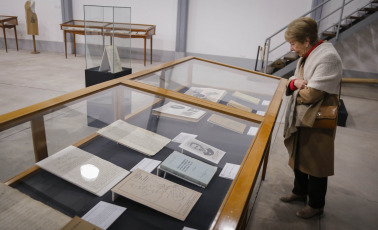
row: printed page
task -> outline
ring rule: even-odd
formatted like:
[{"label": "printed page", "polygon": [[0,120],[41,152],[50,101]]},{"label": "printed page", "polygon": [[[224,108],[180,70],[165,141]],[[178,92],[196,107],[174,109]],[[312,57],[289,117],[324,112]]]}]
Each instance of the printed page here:
[{"label": "printed page", "polygon": [[261,99],[251,96],[242,93],[237,91],[232,95],[235,97],[245,101],[253,103],[257,105],[259,104],[260,100]]},{"label": "printed page", "polygon": [[182,144],[179,145],[179,147],[194,154],[207,160],[214,163],[218,164],[222,158],[224,156],[225,152],[205,143],[202,142],[196,139],[191,139],[186,142]]},{"label": "printed page", "polygon": [[73,146],[70,146],[54,154],[43,160],[36,163],[39,167],[80,187],[98,196],[102,196],[116,184],[129,174],[129,172],[122,168],[85,151]]},{"label": "printed page", "polygon": [[69,222],[70,222],[71,218],[40,202],[35,200],[13,188],[6,185],[0,182],[0,229],[30,229],[53,230],[59,230],[63,227]]},{"label": "printed page", "polygon": [[113,192],[120,195],[142,204],[180,220],[184,221],[202,194],[198,192],[177,184],[155,175],[151,174],[139,169],[137,169],[112,189]]},{"label": "printed page", "polygon": [[246,127],[246,124],[244,124],[228,118],[215,114],[214,114],[209,117],[208,122],[209,122],[227,129],[243,134],[244,131]]}]

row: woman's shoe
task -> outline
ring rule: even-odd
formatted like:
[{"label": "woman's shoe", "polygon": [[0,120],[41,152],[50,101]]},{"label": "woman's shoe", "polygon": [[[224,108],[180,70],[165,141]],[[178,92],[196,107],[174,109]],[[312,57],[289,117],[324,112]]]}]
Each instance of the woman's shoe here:
[{"label": "woman's shoe", "polygon": [[301,210],[297,212],[296,213],[297,216],[301,218],[307,219],[313,217],[317,215],[321,215],[323,212],[323,208],[317,209],[313,208],[308,205],[306,205],[306,207]]},{"label": "woman's shoe", "polygon": [[298,201],[305,201],[307,200],[307,196],[305,195],[297,195],[293,193],[292,194],[285,196],[280,197],[280,200],[284,202],[285,202],[289,203],[287,202]]}]

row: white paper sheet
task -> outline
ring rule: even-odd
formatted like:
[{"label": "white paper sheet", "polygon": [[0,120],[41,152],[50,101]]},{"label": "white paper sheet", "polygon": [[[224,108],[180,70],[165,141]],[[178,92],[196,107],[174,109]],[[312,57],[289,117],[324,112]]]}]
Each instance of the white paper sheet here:
[{"label": "white paper sheet", "polygon": [[226,163],[226,164],[222,170],[219,176],[225,178],[233,180],[235,177],[238,171],[239,171],[240,165],[232,164],[230,163]]},{"label": "white paper sheet", "polygon": [[103,229],[107,229],[126,209],[126,208],[112,204],[102,201],[101,201],[97,204],[81,218]]},{"label": "white paper sheet", "polygon": [[263,111],[257,111],[256,115],[257,114],[263,116],[265,115],[265,112]]},{"label": "white paper sheet", "polygon": [[262,105],[264,106],[268,106],[270,103],[270,101],[268,100],[263,100]]},{"label": "white paper sheet", "polygon": [[198,135],[191,134],[182,132],[176,136],[172,141],[175,142],[179,143],[183,143],[189,140],[189,139],[196,138]]},{"label": "white paper sheet", "polygon": [[250,127],[249,131],[248,131],[247,135],[250,135],[255,136],[258,130],[258,127]]},{"label": "white paper sheet", "polygon": [[128,171],[114,164],[78,148],[73,146],[70,146],[36,163],[40,167],[47,171],[76,185],[98,196],[102,196],[126,176],[130,173]]},{"label": "white paper sheet", "polygon": [[141,169],[147,172],[151,172],[162,162],[160,161],[147,158],[145,158],[142,160],[129,171],[133,172],[136,169]]}]

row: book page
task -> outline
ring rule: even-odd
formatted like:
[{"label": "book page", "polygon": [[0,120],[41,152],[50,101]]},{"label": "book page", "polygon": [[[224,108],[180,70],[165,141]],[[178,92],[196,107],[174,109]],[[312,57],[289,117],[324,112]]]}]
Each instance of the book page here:
[{"label": "book page", "polygon": [[36,163],[39,167],[84,189],[98,196],[102,196],[121,180],[130,173],[128,171],[120,167],[98,157],[78,148],[73,146],[70,146]]},{"label": "book page", "polygon": [[48,206],[40,202],[35,200],[13,188],[6,185],[0,182],[0,229],[30,229],[53,230],[59,230],[67,224],[71,219],[71,218]]},{"label": "book page", "polygon": [[137,169],[112,189],[113,192],[120,195],[142,204],[180,220],[184,221],[200,197],[201,193],[169,181],[158,176],[151,174],[139,169]]},{"label": "book page", "polygon": [[260,100],[261,99],[251,96],[250,96],[246,94],[244,94],[240,92],[236,91],[232,96],[236,97],[242,100],[253,103],[257,105],[259,104]]},{"label": "book page", "polygon": [[218,164],[223,156],[224,156],[225,152],[205,143],[202,142],[196,139],[191,139],[186,142],[182,144],[179,145],[179,147],[194,154],[207,160],[214,163]]},{"label": "book page", "polygon": [[155,155],[158,152],[171,141],[170,139],[142,128],[132,125],[122,120],[118,120],[96,132],[101,135],[126,146],[141,153],[151,156]]},{"label": "book page", "polygon": [[244,131],[246,127],[246,124],[241,123],[233,120],[216,114],[213,114],[209,117],[208,122],[209,122],[227,129],[243,134]]},{"label": "book page", "polygon": [[163,162],[160,166],[160,169],[169,173],[175,175],[191,182],[202,187],[206,187],[213,177],[216,171],[217,171],[217,167],[208,164],[194,158],[188,156],[184,154],[175,151],[169,155]]}]

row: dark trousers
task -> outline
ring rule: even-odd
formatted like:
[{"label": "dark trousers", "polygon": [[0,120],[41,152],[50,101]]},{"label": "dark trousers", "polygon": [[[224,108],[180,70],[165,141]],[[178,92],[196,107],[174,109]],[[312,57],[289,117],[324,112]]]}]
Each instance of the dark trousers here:
[{"label": "dark trousers", "polygon": [[294,186],[292,192],[297,195],[307,195],[309,196],[309,200],[308,204],[313,208],[323,208],[325,204],[325,198],[327,189],[327,185],[328,177],[321,177],[323,178],[316,177],[306,174],[302,172],[297,169],[294,170],[295,175]]}]

